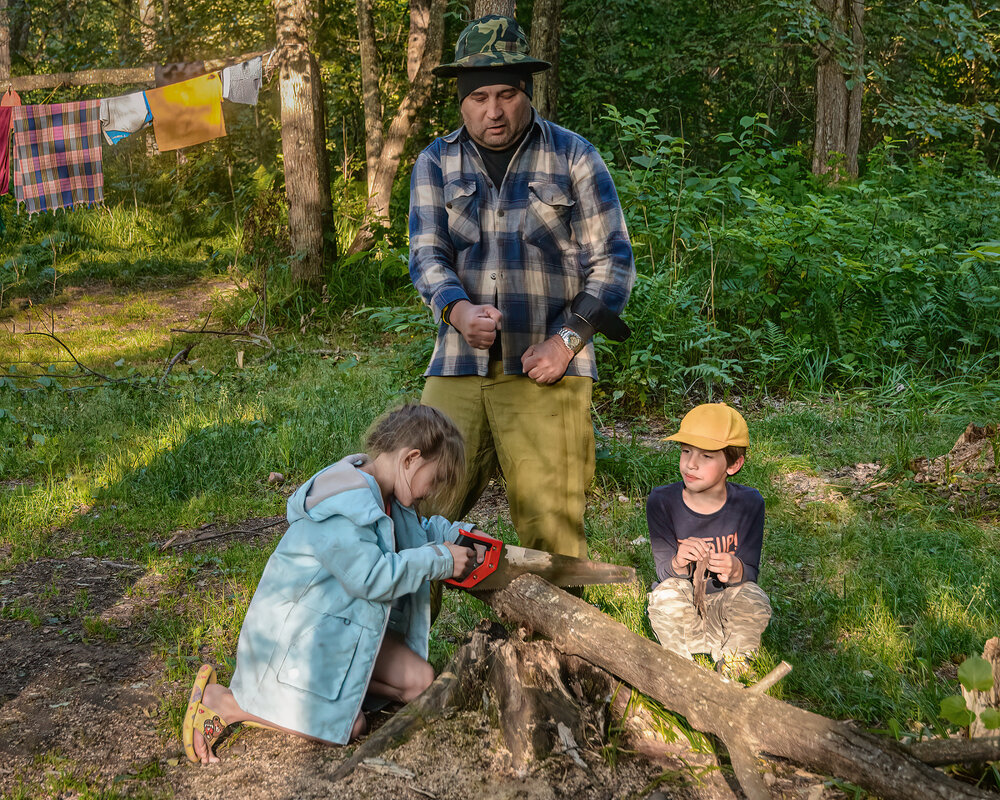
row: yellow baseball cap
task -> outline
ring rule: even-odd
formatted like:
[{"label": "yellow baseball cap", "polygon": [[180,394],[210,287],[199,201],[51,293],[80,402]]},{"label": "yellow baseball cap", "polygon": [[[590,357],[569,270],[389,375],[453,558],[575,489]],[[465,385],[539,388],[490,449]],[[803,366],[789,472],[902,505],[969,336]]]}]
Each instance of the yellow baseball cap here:
[{"label": "yellow baseball cap", "polygon": [[749,447],[749,436],[747,424],[740,413],[724,403],[709,403],[696,406],[683,417],[679,431],[671,436],[665,437],[665,441],[674,441],[694,446],[703,450],[720,450],[729,446]]}]

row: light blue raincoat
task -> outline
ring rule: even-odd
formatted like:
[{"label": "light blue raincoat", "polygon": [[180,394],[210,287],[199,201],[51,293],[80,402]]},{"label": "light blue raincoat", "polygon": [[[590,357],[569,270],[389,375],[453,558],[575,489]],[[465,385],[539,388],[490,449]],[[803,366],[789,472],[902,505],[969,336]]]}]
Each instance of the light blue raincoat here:
[{"label": "light blue raincoat", "polygon": [[348,742],[353,723],[360,710],[383,638],[389,626],[401,635],[410,649],[426,659],[430,622],[429,581],[452,577],[454,560],[443,542],[457,539],[461,526],[438,516],[423,520],[411,509],[394,502],[388,516],[375,478],[356,468],[368,461],[366,456],[349,456],[313,476],[288,499],[287,516],[290,526],[267,563],[240,632],[236,668],[230,686],[242,710],[313,737],[341,744]]}]

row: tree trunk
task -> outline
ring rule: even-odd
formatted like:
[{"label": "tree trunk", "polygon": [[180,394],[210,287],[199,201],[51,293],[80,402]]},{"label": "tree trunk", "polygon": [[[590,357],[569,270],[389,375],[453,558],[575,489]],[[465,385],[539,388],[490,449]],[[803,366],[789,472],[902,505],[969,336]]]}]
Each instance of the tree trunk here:
[{"label": "tree trunk", "polygon": [[516,0],[476,0],[474,8],[474,18],[478,19],[484,16],[491,15],[497,15],[515,18]]},{"label": "tree trunk", "polygon": [[[154,54],[157,45],[156,18],[156,6],[153,0],[138,0],[138,12],[140,31],[140,42],[148,63],[155,63],[157,59]],[[151,127],[144,133],[146,154],[150,158],[156,154],[155,139]]]},{"label": "tree trunk", "polygon": [[292,267],[292,277],[296,283],[316,286],[322,282],[324,269],[324,218],[323,197],[330,195],[320,187],[322,171],[319,154],[325,151],[325,133],[317,124],[315,97],[317,79],[309,49],[309,33],[316,14],[311,0],[275,0],[275,8],[281,107],[281,132],[291,245],[296,257]]},{"label": "tree trunk", "polygon": [[530,37],[530,52],[533,57],[548,61],[553,65],[550,69],[535,74],[533,104],[541,116],[552,121],[557,121],[558,81],[558,69],[561,21],[562,0],[535,0],[533,8]]},{"label": "tree trunk", "polygon": [[310,54],[310,69],[312,78],[314,127],[317,134],[314,138],[317,154],[319,200],[321,229],[324,233],[323,240],[323,264],[331,264],[338,256],[333,212],[329,156],[326,137],[327,123],[324,88],[320,65],[314,54]]},{"label": "tree trunk", "polygon": [[[863,23],[864,7],[863,0],[815,0],[817,7],[830,21],[830,36],[826,42],[818,42],[815,48],[817,57],[816,80],[816,118],[812,173],[820,175],[836,170],[835,179],[843,175],[858,177],[858,152],[861,129],[861,103],[863,95],[863,68],[864,46]],[[836,152],[843,156],[842,163],[830,164],[831,158]],[[841,62],[849,62],[851,67],[847,71]],[[848,88],[848,79],[852,85]]]},{"label": "tree trunk", "polygon": [[4,92],[6,89],[6,85],[10,78],[11,67],[10,46],[10,16],[8,10],[8,4],[7,0],[0,0],[0,84],[4,85]]},{"label": "tree trunk", "polygon": [[410,30],[407,53],[407,71],[409,87],[386,131],[384,127],[383,106],[378,84],[378,71],[371,0],[357,0],[362,77],[363,106],[365,115],[367,182],[369,195],[368,216],[349,248],[349,253],[356,253],[371,246],[373,239],[373,225],[387,222],[392,188],[398,172],[400,159],[417,116],[430,99],[433,77],[430,71],[440,60],[443,42],[444,16],[448,0],[413,0],[410,5]]},{"label": "tree trunk", "polygon": [[760,754],[782,757],[816,772],[848,780],[887,800],[969,800],[996,797],[980,789],[955,781],[907,754],[895,741],[872,735],[851,725],[816,715],[726,680],[636,634],[588,604],[533,575],[523,575],[486,600],[503,617],[548,637],[560,652],[579,657],[605,669],[687,719],[694,728],[714,734],[727,746],[737,778],[752,799],[770,797],[754,763]]}]

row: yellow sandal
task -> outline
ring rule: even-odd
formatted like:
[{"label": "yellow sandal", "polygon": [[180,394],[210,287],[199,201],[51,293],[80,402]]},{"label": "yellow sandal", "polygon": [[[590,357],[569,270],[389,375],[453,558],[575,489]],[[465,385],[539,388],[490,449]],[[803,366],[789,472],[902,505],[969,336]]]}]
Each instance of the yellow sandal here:
[{"label": "yellow sandal", "polygon": [[192,763],[199,763],[200,759],[194,749],[194,733],[196,729],[202,732],[210,753],[215,743],[229,725],[220,715],[204,705],[201,701],[208,684],[217,683],[216,670],[210,664],[203,664],[199,671],[189,697],[189,702],[182,726],[182,739],[186,755]]}]

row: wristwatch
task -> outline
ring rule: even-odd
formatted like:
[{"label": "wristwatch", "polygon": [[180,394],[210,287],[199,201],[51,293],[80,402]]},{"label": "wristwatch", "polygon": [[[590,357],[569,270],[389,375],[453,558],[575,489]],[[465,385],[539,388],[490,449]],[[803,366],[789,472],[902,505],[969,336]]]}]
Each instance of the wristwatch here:
[{"label": "wristwatch", "polygon": [[560,337],[567,348],[575,355],[583,349],[585,343],[581,336],[571,329],[563,325],[557,332]]}]

